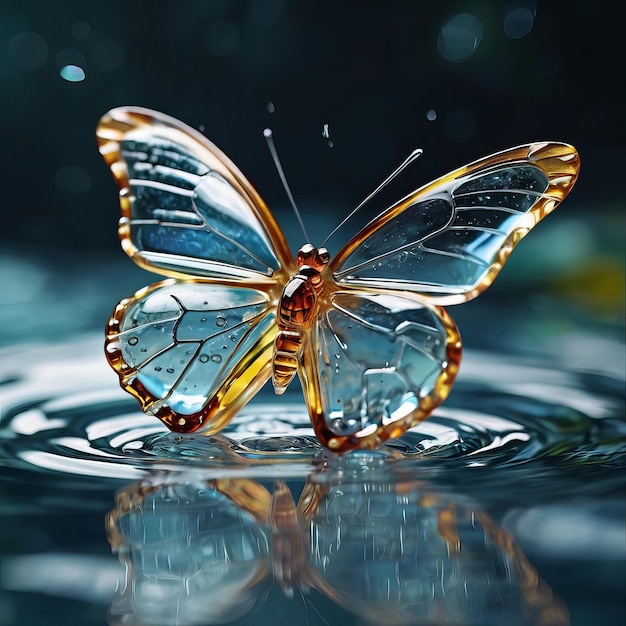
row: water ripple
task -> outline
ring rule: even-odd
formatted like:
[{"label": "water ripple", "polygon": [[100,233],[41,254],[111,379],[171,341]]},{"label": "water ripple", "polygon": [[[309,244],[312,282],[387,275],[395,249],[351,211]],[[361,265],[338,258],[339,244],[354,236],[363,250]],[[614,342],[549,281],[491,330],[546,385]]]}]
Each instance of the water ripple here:
[{"label": "water ripple", "polygon": [[[262,392],[218,435],[182,435],[170,433],[158,420],[140,413],[135,403],[117,387],[92,337],[64,347],[71,358],[62,358],[57,349],[36,347],[20,355],[21,368],[0,369],[0,408],[0,456],[5,465],[26,469],[124,480],[137,478],[151,470],[200,468],[268,476],[287,471],[293,476],[303,476],[325,453],[315,438],[300,394],[293,390],[279,400],[273,394]],[[419,470],[423,475],[448,473],[456,480],[474,480],[472,472],[458,472],[459,468],[519,468],[522,483],[541,466],[543,475],[579,467],[609,467],[620,460],[625,450],[626,430],[623,421],[623,389],[612,376],[543,368],[521,361],[504,362],[496,356],[470,352],[466,354],[461,377],[447,402],[426,421],[385,446],[382,452],[399,471]]]}]

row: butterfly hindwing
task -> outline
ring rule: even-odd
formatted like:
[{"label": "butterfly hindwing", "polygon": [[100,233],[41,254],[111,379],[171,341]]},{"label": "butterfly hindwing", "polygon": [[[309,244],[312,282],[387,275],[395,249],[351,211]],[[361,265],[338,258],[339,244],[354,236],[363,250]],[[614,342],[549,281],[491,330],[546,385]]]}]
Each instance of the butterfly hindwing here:
[{"label": "butterfly hindwing", "polygon": [[346,244],[331,261],[329,272],[340,285],[386,289],[402,289],[418,293],[438,304],[451,304],[466,301],[476,296],[491,284],[518,241],[565,197],[577,178],[580,162],[575,149],[564,143],[535,143],[508,150],[482,159],[455,171],[413,192],[377,217]]},{"label": "butterfly hindwing", "polygon": [[183,432],[194,431],[201,427],[210,431],[219,430],[260,388],[270,376],[271,352],[276,331],[275,308],[266,293],[250,288],[215,285],[199,282],[165,281],[144,289],[131,298],[120,303],[109,323],[106,348],[107,358],[119,375],[122,386],[139,400],[145,412],[156,415],[172,430]]},{"label": "butterfly hindwing", "polygon": [[293,269],[289,249],[277,223],[267,207],[236,166],[215,146],[200,133],[170,117],[146,109],[125,107],[112,110],[100,120],[97,131],[99,148],[110,167],[119,187],[122,212],[119,231],[124,249],[142,267],[167,275],[257,281],[277,276],[282,272]]},{"label": "butterfly hindwing", "polygon": [[327,306],[321,311],[316,326],[308,335],[299,372],[314,428],[322,443],[335,451],[344,451],[355,447],[368,448],[376,447],[388,438],[397,436],[426,417],[447,395],[456,375],[460,358],[460,339],[455,325],[443,309],[429,305],[408,294],[344,291],[338,290],[329,297]]}]

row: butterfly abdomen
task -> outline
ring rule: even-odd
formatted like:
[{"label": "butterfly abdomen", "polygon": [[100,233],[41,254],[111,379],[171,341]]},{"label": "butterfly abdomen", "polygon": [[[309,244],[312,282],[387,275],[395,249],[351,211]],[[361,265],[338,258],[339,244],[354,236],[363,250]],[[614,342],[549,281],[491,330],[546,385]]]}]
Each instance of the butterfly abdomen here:
[{"label": "butterfly abdomen", "polygon": [[274,344],[272,371],[272,378],[274,389],[277,394],[282,394],[296,374],[301,354],[304,333],[313,326],[317,315],[317,298],[324,288],[324,283],[321,273],[328,261],[328,252],[324,249],[318,249],[307,243],[299,251],[296,260],[299,267],[298,273],[290,279],[283,290],[278,306],[277,315],[278,332]]},{"label": "butterfly abdomen", "polygon": [[276,394],[282,394],[296,374],[302,347],[303,334],[313,323],[316,317],[317,309],[317,295],[323,287],[323,279],[318,271],[307,266],[302,266],[298,274],[290,279],[284,289],[279,302],[277,314],[278,331],[274,344],[272,380]]}]

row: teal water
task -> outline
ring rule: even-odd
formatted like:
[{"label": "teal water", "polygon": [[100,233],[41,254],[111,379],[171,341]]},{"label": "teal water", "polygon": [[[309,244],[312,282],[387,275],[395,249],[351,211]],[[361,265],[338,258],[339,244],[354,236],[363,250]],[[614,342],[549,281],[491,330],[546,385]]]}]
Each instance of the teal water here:
[{"label": "teal water", "polygon": [[[278,399],[264,391],[219,436],[181,436],[168,433],[156,419],[142,415],[133,399],[122,393],[101,354],[103,340],[91,322],[113,290],[102,269],[100,287],[81,299],[70,289],[59,304],[41,267],[30,275],[42,280],[38,298],[49,297],[50,306],[35,311],[39,324],[27,317],[32,303],[27,299],[2,315],[23,333],[6,340],[0,359],[0,476],[2,531],[0,538],[0,624],[286,624],[553,625],[622,624],[624,613],[625,551],[623,342],[614,330],[561,319],[560,326],[542,319],[530,328],[512,308],[494,315],[489,337],[481,341],[476,334],[492,304],[453,312],[468,344],[458,382],[448,400],[424,423],[378,451],[337,457],[324,452],[314,438],[298,390]],[[493,341],[512,326],[519,331],[496,347]]]}]

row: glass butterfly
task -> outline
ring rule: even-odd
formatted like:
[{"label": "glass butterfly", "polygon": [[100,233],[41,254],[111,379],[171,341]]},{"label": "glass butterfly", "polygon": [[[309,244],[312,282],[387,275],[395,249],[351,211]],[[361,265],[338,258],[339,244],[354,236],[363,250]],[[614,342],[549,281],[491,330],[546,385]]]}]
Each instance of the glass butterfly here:
[{"label": "glass butterfly", "polygon": [[447,397],[460,365],[461,343],[457,327],[441,305],[465,302],[477,296],[493,282],[515,245],[570,192],[581,165],[575,148],[563,143],[545,142],[523,145],[481,159],[413,191],[366,224],[331,258],[326,249],[304,244],[294,260],[278,224],[259,195],[235,165],[201,133],[168,116],[142,108],[128,107],[113,109],[101,119],[97,129],[99,149],[118,183],[121,208],[119,234],[124,251],[141,267],[173,278],[150,285],[117,305],[106,329],[106,354],[124,389],[138,399],[143,410],[177,432],[217,432],[272,378],[275,390],[281,394],[298,372],[314,431],[322,444],[334,452],[376,447],[422,421]]}]

